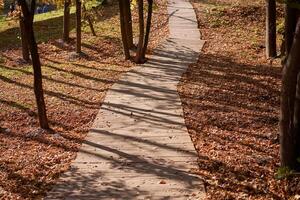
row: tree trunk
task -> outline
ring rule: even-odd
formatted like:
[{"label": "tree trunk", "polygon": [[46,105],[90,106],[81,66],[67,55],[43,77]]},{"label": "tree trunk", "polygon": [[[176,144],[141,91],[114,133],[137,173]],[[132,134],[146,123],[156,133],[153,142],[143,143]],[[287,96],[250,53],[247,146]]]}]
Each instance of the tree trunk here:
[{"label": "tree trunk", "polygon": [[130,0],[124,0],[124,25],[127,38],[127,41],[129,49],[132,49],[134,46],[133,41],[133,37],[132,22],[132,18],[130,4]]},{"label": "tree trunk", "polygon": [[70,30],[70,7],[71,1],[69,0],[65,0],[64,3],[64,8],[63,25],[63,41],[65,42],[69,42],[70,40],[69,34]]},{"label": "tree trunk", "polygon": [[266,54],[267,58],[274,57],[276,57],[276,16],[276,0],[266,0]]},{"label": "tree trunk", "polygon": [[298,15],[297,14],[297,9],[293,8],[291,8],[287,3],[285,10],[286,13],[285,14],[285,50],[286,55],[288,56],[289,53],[292,45],[293,44],[294,32],[295,32]]},{"label": "tree trunk", "polygon": [[[300,158],[300,122],[300,73],[298,72],[297,82],[296,93],[295,103],[294,120],[294,124],[295,148],[295,159]],[[296,162],[296,169],[300,170],[300,163],[298,162]]]},{"label": "tree trunk", "polygon": [[39,120],[41,128],[45,129],[49,129],[49,127],[46,112],[46,108],[44,100],[44,95],[42,83],[42,78],[41,65],[38,52],[33,30],[33,27],[29,27],[27,30],[29,34],[29,43],[34,71],[34,90],[36,98],[37,103]]},{"label": "tree trunk", "polygon": [[[298,55],[300,54],[300,21],[299,19],[296,26],[296,30],[293,42],[283,71],[282,85],[281,104],[280,134],[280,147],[281,165],[294,169],[296,164],[297,155],[296,154],[296,146],[296,141],[295,124],[297,127],[298,119],[294,120],[295,112],[296,89],[297,81],[297,76],[299,72],[299,68],[300,58]],[[298,113],[296,113],[297,118]]]},{"label": "tree trunk", "polygon": [[28,42],[27,40],[28,44],[30,50],[32,61],[34,76],[34,90],[38,111],[38,115],[39,119],[40,127],[44,129],[49,129],[48,119],[47,119],[45,102],[44,101],[44,96],[42,80],[42,76],[40,59],[39,57],[37,45],[34,34],[33,26],[33,22],[35,7],[35,0],[31,0],[31,6],[27,5],[26,1],[18,0],[18,2],[21,6],[22,11],[24,18],[25,30],[27,34]]},{"label": "tree trunk", "polygon": [[135,62],[140,64],[144,62],[142,54],[142,52],[144,44],[144,22],[143,5],[143,0],[138,0],[138,6],[139,22],[139,39],[138,46],[135,59]]},{"label": "tree trunk", "polygon": [[93,35],[94,36],[96,36],[95,30],[94,29],[92,21],[90,17],[87,12],[87,10],[84,4],[83,5],[83,9],[84,15],[85,17],[88,22],[90,28]]},{"label": "tree trunk", "polygon": [[22,49],[22,56],[24,60],[28,62],[30,61],[29,48],[28,43],[28,39],[25,29],[25,24],[24,19],[21,15],[19,20],[20,26],[21,39]]},{"label": "tree trunk", "polygon": [[124,0],[119,0],[120,19],[120,21],[121,33],[123,46],[125,57],[126,60],[130,59],[130,54],[127,40],[127,36],[125,28],[124,10]]},{"label": "tree trunk", "polygon": [[148,0],[148,11],[147,22],[146,27],[145,40],[144,45],[142,51],[142,56],[145,61],[146,58],[145,57],[148,45],[150,32],[151,26],[152,17],[153,7],[153,0]]},{"label": "tree trunk", "polygon": [[76,0],[76,53],[80,54],[81,52],[81,0]]}]

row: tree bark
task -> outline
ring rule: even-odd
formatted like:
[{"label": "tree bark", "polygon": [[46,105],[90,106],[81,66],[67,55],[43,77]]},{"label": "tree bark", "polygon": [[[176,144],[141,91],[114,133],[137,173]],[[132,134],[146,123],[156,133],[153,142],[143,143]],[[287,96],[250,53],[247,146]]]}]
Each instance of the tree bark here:
[{"label": "tree bark", "polygon": [[29,62],[30,60],[29,48],[28,43],[28,38],[25,30],[25,26],[24,17],[20,16],[19,22],[20,24],[21,41],[22,49],[22,56],[25,61]]},{"label": "tree bark", "polygon": [[129,49],[132,49],[134,46],[133,41],[133,37],[132,22],[132,18],[130,4],[130,0],[124,0],[124,25],[127,38],[127,41]]},{"label": "tree bark", "polygon": [[140,63],[139,64],[144,62],[142,54],[142,52],[144,44],[144,31],[145,33],[144,26],[144,22],[143,5],[143,0],[138,0],[138,6],[139,24],[139,40],[136,54],[135,61],[136,63]]},{"label": "tree bark", "polygon": [[40,127],[44,129],[49,129],[48,119],[47,119],[45,102],[44,99],[44,94],[43,89],[42,78],[41,65],[38,50],[33,28],[33,22],[35,7],[35,0],[31,0],[31,6],[27,5],[26,1],[20,0],[18,0],[19,5],[21,5],[22,12],[24,17],[25,29],[25,30],[27,34],[28,42],[27,40],[28,44],[30,50],[32,61],[34,76],[34,90],[38,111],[38,115],[39,119]]},{"label": "tree bark", "polygon": [[148,45],[150,32],[151,26],[152,17],[153,9],[153,0],[148,0],[148,12],[146,28],[145,39],[144,45],[142,51],[142,56],[145,61],[146,58],[145,57]]},{"label": "tree bark", "polygon": [[[297,161],[296,148],[296,140],[295,125],[298,126],[298,119],[294,120],[295,112],[297,105],[295,105],[296,99],[296,94],[297,76],[299,72],[299,68],[300,58],[299,56],[300,52],[300,20],[298,20],[295,33],[293,42],[283,71],[282,84],[281,105],[280,128],[280,147],[281,165],[286,166],[292,169],[296,168],[296,159]],[[298,114],[297,112],[296,118]]]},{"label": "tree bark", "polygon": [[276,0],[266,0],[266,54],[267,58],[274,57],[276,57],[277,52],[276,51]]},{"label": "tree bark", "polygon": [[80,54],[81,52],[81,0],[76,0],[76,53]]},{"label": "tree bark", "polygon": [[130,59],[130,54],[127,38],[125,27],[124,10],[124,0],[119,0],[120,19],[120,21],[121,33],[123,46],[125,57],[126,60]]},{"label": "tree bark", "polygon": [[63,25],[63,41],[65,42],[69,42],[70,40],[69,34],[70,30],[70,9],[71,1],[69,0],[65,0],[64,3],[64,8]]},{"label": "tree bark", "polygon": [[91,19],[87,12],[87,10],[84,4],[83,5],[83,9],[84,15],[88,23],[90,28],[93,35],[94,36],[96,36],[95,30],[93,26],[92,20]]},{"label": "tree bark", "polygon": [[[297,80],[296,93],[295,101],[294,116],[294,128],[295,146],[295,157],[297,161],[297,158],[300,158],[300,122],[300,73],[298,72]],[[299,170],[300,170],[300,163],[298,162],[296,162],[296,169]]]},{"label": "tree bark", "polygon": [[293,43],[294,33],[296,28],[297,18],[298,18],[297,9],[290,7],[291,6],[287,4],[285,8],[285,52],[288,57],[289,52]]}]

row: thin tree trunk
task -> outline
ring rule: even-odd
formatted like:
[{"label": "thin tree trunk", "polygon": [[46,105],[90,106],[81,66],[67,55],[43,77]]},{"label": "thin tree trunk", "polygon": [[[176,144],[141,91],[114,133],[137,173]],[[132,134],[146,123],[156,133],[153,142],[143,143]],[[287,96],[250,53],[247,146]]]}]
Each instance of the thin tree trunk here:
[{"label": "thin tree trunk", "polygon": [[286,55],[288,56],[289,53],[292,45],[293,44],[294,32],[295,32],[298,15],[297,14],[297,9],[293,8],[291,8],[287,3],[285,10],[286,13],[285,14],[285,50]]},{"label": "thin tree trunk", "polygon": [[39,120],[41,128],[45,129],[49,129],[49,127],[46,112],[46,108],[44,100],[44,95],[42,83],[42,78],[41,65],[37,48],[37,46],[34,35],[33,29],[31,26],[29,29],[28,27],[29,39],[29,44],[31,51],[32,62],[34,70],[34,90],[36,98],[37,103]]},{"label": "thin tree trunk", "polygon": [[[294,124],[295,148],[296,148],[295,155],[295,159],[300,158],[300,122],[300,73],[298,72],[297,82],[296,93],[295,101],[294,116]],[[296,162],[296,167],[299,171],[300,169],[300,163],[298,162]]]},{"label": "thin tree trunk", "polygon": [[147,22],[146,27],[145,40],[142,52],[142,56],[145,61],[145,57],[148,45],[150,32],[151,26],[152,17],[153,7],[153,0],[148,0],[148,11]]},{"label": "thin tree trunk", "polygon": [[81,52],[81,0],[76,0],[76,53],[80,54]]},{"label": "thin tree trunk", "polygon": [[123,46],[125,57],[126,60],[130,59],[130,53],[128,45],[126,32],[125,27],[124,10],[124,2],[123,0],[119,0],[120,19],[120,21],[121,33]]},{"label": "thin tree trunk", "polygon": [[63,25],[63,41],[65,42],[69,42],[70,40],[69,34],[70,30],[70,7],[71,1],[69,0],[65,0],[64,3],[64,8]]},{"label": "thin tree trunk", "polygon": [[296,30],[293,42],[283,72],[282,84],[281,105],[280,131],[280,147],[281,165],[286,166],[291,168],[295,168],[296,160],[296,152],[295,154],[296,149],[294,120],[295,104],[296,93],[297,77],[298,72],[299,74],[299,70],[300,56],[299,58],[300,50],[300,21],[299,19],[296,26]]},{"label": "thin tree trunk", "polygon": [[38,115],[39,119],[40,127],[44,129],[49,129],[48,119],[47,119],[45,102],[44,100],[44,96],[42,80],[42,76],[40,59],[39,57],[37,45],[34,34],[33,26],[33,22],[35,6],[35,0],[31,0],[31,6],[27,5],[26,1],[18,0],[19,5],[21,5],[23,16],[24,16],[25,30],[27,34],[28,41],[28,45],[30,50],[32,61],[34,76],[34,90],[38,111]]},{"label": "thin tree trunk", "polygon": [[20,26],[21,39],[22,49],[22,56],[25,61],[29,62],[30,60],[29,49],[28,42],[28,38],[25,30],[25,26],[24,19],[21,15],[19,20]]},{"label": "thin tree trunk", "polygon": [[124,0],[124,25],[126,33],[127,39],[127,41],[129,49],[132,49],[134,46],[133,41],[133,37],[132,22],[132,18],[130,6],[130,0]]},{"label": "thin tree trunk", "polygon": [[94,36],[96,36],[95,30],[94,29],[92,21],[90,17],[87,12],[87,10],[84,4],[83,5],[83,9],[84,15],[85,17],[88,22],[90,28],[93,35]]},{"label": "thin tree trunk", "polygon": [[276,57],[276,16],[276,0],[266,0],[266,54],[267,58],[274,57]]},{"label": "thin tree trunk", "polygon": [[137,63],[142,63],[144,62],[142,54],[142,52],[144,44],[144,22],[143,5],[143,0],[138,0],[138,6],[139,22],[139,39],[138,46],[136,54],[135,61]]}]

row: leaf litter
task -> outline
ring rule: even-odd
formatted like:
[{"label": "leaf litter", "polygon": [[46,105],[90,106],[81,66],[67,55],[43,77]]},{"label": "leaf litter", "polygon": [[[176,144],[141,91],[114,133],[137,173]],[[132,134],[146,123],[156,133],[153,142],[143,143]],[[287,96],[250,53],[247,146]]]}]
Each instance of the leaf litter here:
[{"label": "leaf litter", "polygon": [[[207,192],[207,199],[297,199],[300,193],[300,183],[298,177],[291,177],[281,180],[275,179],[275,174],[280,166],[279,153],[279,130],[278,126],[280,105],[281,67],[279,59],[268,61],[265,57],[264,31],[265,21],[265,14],[264,1],[218,0],[200,1],[192,0],[197,16],[202,37],[206,42],[197,63],[190,65],[183,77],[178,87],[184,109],[185,120],[193,142],[199,155],[199,167],[196,171],[205,181]],[[279,16],[283,16],[281,6],[279,6]]]},{"label": "leaf litter", "polygon": [[[115,3],[102,12],[102,17],[109,21],[94,25],[98,31],[102,28],[108,28],[112,30],[117,30],[116,33],[101,31],[97,37],[92,36],[89,32],[83,31],[83,43],[82,48],[84,56],[70,59],[70,52],[74,51],[74,33],[70,34],[72,39],[69,44],[65,44],[55,38],[38,44],[42,64],[43,82],[48,117],[52,131],[47,131],[39,129],[33,90],[33,79],[32,68],[29,64],[21,63],[21,49],[14,47],[7,48],[0,51],[0,134],[0,199],[40,199],[49,191],[60,175],[68,169],[89,129],[105,97],[107,91],[120,77],[124,73],[130,70],[134,65],[128,61],[124,61],[120,37],[118,15],[110,16],[119,6]],[[153,23],[153,30],[150,37],[149,52],[164,40],[168,34],[166,0],[159,0],[160,7],[154,10]],[[105,27],[107,23],[111,27]],[[136,15],[135,10],[132,15]]]}]

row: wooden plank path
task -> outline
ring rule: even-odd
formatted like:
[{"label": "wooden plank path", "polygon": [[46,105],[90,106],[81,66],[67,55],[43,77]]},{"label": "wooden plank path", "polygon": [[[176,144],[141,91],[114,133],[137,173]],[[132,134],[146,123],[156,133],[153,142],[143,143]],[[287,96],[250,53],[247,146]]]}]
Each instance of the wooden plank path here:
[{"label": "wooden plank path", "polygon": [[185,125],[181,103],[177,90],[177,85],[188,64],[197,61],[198,54],[203,45],[200,36],[194,11],[190,3],[184,0],[170,0],[168,9],[170,16],[169,24],[170,36],[155,52],[147,64],[136,67],[125,75],[110,89],[95,121],[70,170],[59,179],[58,183],[45,199],[204,199],[204,190],[202,180],[189,171],[193,168],[197,168],[197,156]]}]

